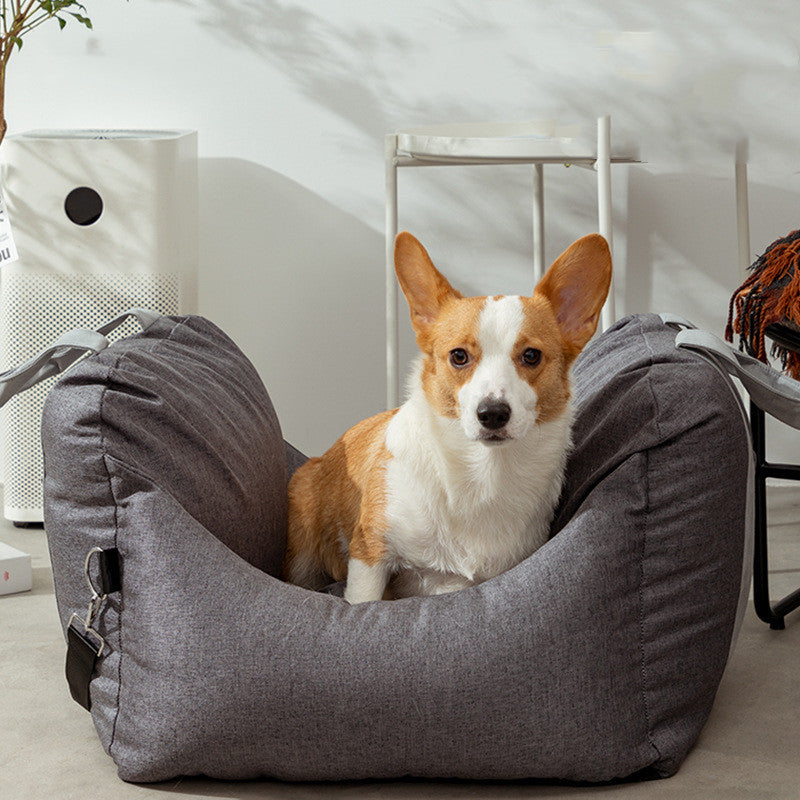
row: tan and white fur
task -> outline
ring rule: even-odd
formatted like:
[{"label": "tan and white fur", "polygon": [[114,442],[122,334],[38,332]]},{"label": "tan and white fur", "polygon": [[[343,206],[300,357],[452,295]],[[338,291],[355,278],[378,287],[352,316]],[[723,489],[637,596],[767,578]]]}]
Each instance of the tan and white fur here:
[{"label": "tan and white fur", "polygon": [[436,269],[424,247],[405,231],[396,237],[395,270],[409,305],[420,354],[411,377],[408,398],[400,407],[364,420],[346,432],[322,457],[311,459],[297,470],[289,485],[289,531],[283,574],[288,581],[314,589],[346,578],[345,598],[351,603],[450,592],[485,581],[519,563],[547,541],[553,513],[561,491],[573,420],[570,371],[574,360],[595,331],[611,280],[611,257],[604,238],[594,234],[578,240],[555,261],[531,296],[462,297]]}]

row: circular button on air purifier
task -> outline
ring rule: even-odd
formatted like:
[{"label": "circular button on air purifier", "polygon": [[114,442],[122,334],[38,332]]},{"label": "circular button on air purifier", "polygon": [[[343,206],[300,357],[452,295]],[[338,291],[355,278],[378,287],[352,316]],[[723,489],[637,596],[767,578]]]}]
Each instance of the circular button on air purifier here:
[{"label": "circular button on air purifier", "polygon": [[79,187],[72,190],[67,196],[64,203],[65,213],[72,222],[81,226],[87,226],[96,222],[101,216],[103,209],[103,202],[98,192],[88,187]]}]

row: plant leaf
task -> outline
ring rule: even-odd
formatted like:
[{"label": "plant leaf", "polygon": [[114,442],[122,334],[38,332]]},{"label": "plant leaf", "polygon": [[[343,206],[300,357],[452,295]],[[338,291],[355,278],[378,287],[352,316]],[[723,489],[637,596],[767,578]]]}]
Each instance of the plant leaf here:
[{"label": "plant leaf", "polygon": [[93,29],[91,21],[88,17],[82,15],[74,12],[69,12],[78,22],[82,24],[89,29]]}]

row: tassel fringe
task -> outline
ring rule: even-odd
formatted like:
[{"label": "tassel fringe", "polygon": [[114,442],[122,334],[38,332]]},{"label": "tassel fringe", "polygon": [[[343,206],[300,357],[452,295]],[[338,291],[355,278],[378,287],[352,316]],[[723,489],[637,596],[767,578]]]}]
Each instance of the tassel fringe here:
[{"label": "tassel fringe", "polygon": [[[725,335],[726,341],[733,342],[734,334],[739,336],[738,344],[739,349],[762,361],[767,362],[764,331],[770,325],[776,323],[787,324],[800,330],[800,230],[795,230],[787,236],[772,243],[767,249],[749,268],[751,273],[742,285],[736,290],[731,298]],[[772,357],[780,359],[783,370],[794,379],[800,380],[800,355],[774,343],[771,349]]]}]

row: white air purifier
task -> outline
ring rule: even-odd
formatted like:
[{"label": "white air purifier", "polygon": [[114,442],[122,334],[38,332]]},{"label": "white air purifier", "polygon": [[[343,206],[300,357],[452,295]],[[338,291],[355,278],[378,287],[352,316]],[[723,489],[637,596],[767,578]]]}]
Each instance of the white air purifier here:
[{"label": "white air purifier", "polygon": [[[4,371],[34,356],[66,330],[77,327],[94,328],[132,307],[148,308],[166,314],[195,313],[198,250],[197,135],[189,131],[59,130],[30,132],[5,138],[0,152],[3,162],[3,189],[19,260],[0,269],[0,368]],[[10,400],[2,410],[0,429],[3,437],[4,516],[18,525],[41,522],[43,469],[40,439],[40,421],[44,398],[57,378],[52,378]],[[136,323],[131,320],[114,334],[117,338],[136,332]]]}]

